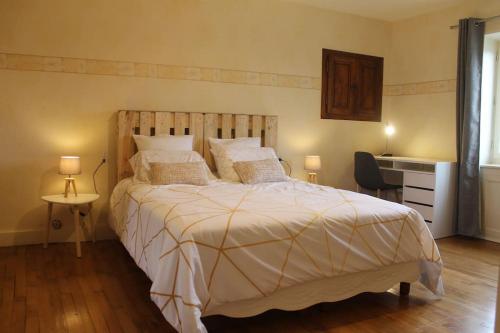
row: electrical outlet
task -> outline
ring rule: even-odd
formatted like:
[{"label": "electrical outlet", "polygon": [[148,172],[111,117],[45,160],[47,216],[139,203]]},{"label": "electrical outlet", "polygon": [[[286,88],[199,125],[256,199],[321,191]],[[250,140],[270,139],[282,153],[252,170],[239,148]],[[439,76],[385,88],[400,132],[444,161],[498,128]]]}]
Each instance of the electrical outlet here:
[{"label": "electrical outlet", "polygon": [[51,222],[52,228],[56,230],[57,230],[61,229],[62,225],[62,223],[60,219],[52,219]]}]

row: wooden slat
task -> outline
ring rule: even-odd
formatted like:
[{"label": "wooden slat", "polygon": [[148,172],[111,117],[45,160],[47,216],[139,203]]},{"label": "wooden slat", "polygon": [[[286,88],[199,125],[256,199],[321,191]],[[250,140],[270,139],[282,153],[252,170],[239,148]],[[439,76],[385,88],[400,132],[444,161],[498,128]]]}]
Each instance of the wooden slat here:
[{"label": "wooden slat", "polygon": [[153,124],[154,119],[153,114],[150,112],[140,112],[139,115],[140,124],[139,125],[140,131],[140,135],[144,135],[149,136],[151,135],[151,127],[152,129],[154,122]]},{"label": "wooden slat", "polygon": [[136,122],[138,117],[138,113],[134,111],[120,111],[118,115],[118,150],[117,154],[118,164],[118,181],[126,177],[130,176],[132,171],[128,161],[133,154],[135,150],[135,145],[132,136]]},{"label": "wooden slat", "polygon": [[262,129],[262,116],[258,115],[253,115],[252,118],[252,137],[261,137]]},{"label": "wooden slat", "polygon": [[247,115],[235,115],[235,136],[236,138],[241,137],[248,137],[249,123],[249,116]]},{"label": "wooden slat", "polygon": [[231,136],[233,125],[233,114],[222,114],[222,124],[221,122],[222,138],[224,139],[228,139],[232,138],[232,134]]},{"label": "wooden slat", "polygon": [[189,123],[188,118],[188,114],[186,113],[175,113],[174,116],[174,134],[177,135],[184,135],[185,133],[185,128],[187,128]]},{"label": "wooden slat", "polygon": [[277,116],[265,116],[265,137],[264,146],[267,147],[271,147],[275,149],[276,151],[277,139],[277,130],[278,120]]},{"label": "wooden slat", "polygon": [[173,116],[171,112],[155,112],[155,135],[166,134],[170,134],[170,129],[173,128]]},{"label": "wooden slat", "polygon": [[218,123],[219,115],[217,114],[204,114],[204,140],[203,155],[207,163],[211,170],[215,170],[215,164],[209,147],[208,138],[217,138],[218,127]]},{"label": "wooden slat", "polygon": [[189,127],[190,131],[189,133],[194,136],[193,141],[193,150],[198,151],[203,157],[203,143],[204,115],[201,113],[190,113],[190,122]]}]

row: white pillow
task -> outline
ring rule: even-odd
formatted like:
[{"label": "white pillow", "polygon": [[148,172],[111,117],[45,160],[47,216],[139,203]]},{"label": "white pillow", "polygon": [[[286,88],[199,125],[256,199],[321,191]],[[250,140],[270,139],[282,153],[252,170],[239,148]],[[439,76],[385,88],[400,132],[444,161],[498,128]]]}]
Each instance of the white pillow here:
[{"label": "white pillow", "polygon": [[257,148],[261,147],[261,137],[240,137],[242,138],[228,139],[224,139],[210,138],[208,139],[210,148],[216,150],[228,148]]},{"label": "white pillow", "polygon": [[134,172],[133,180],[136,182],[140,182],[151,183],[151,168],[150,163],[158,162],[165,163],[175,163],[198,162],[203,162],[207,170],[207,173],[210,179],[216,179],[211,173],[202,156],[197,151],[173,151],[151,150],[144,150],[137,153],[131,158],[128,160]]},{"label": "white pillow", "polygon": [[139,151],[152,150],[175,151],[192,151],[193,145],[193,135],[181,135],[177,136],[165,135],[151,136],[137,135],[133,135],[136,144]]},{"label": "white pillow", "polygon": [[211,151],[214,157],[220,179],[236,182],[241,182],[240,178],[233,167],[233,162],[246,161],[251,161],[271,159],[278,159],[273,149],[269,147],[249,148],[231,147],[219,150],[213,149]]}]

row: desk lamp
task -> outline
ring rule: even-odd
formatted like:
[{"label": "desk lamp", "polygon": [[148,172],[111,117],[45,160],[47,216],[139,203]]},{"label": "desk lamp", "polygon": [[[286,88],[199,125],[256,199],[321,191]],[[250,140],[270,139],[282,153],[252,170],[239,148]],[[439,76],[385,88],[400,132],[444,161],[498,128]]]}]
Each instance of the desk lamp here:
[{"label": "desk lamp", "polygon": [[384,154],[381,155],[384,156],[392,156],[392,154],[388,151],[389,149],[390,137],[394,136],[395,130],[394,126],[388,123],[385,127],[386,142],[386,146]]}]

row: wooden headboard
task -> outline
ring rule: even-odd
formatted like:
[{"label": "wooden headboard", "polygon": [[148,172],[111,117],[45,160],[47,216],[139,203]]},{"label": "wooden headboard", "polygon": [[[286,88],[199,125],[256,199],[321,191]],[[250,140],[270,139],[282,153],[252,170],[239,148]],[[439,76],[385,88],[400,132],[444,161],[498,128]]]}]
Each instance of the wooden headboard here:
[{"label": "wooden headboard", "polygon": [[276,148],[277,138],[278,116],[258,115],[232,114],[200,113],[145,111],[135,111],[123,110],[118,112],[118,181],[133,174],[128,160],[135,154],[136,148],[132,134],[151,135],[165,134],[178,135],[194,135],[193,149],[202,155],[211,169],[215,169],[214,162],[209,149],[208,138],[212,137],[219,138],[261,137],[263,146]]}]

